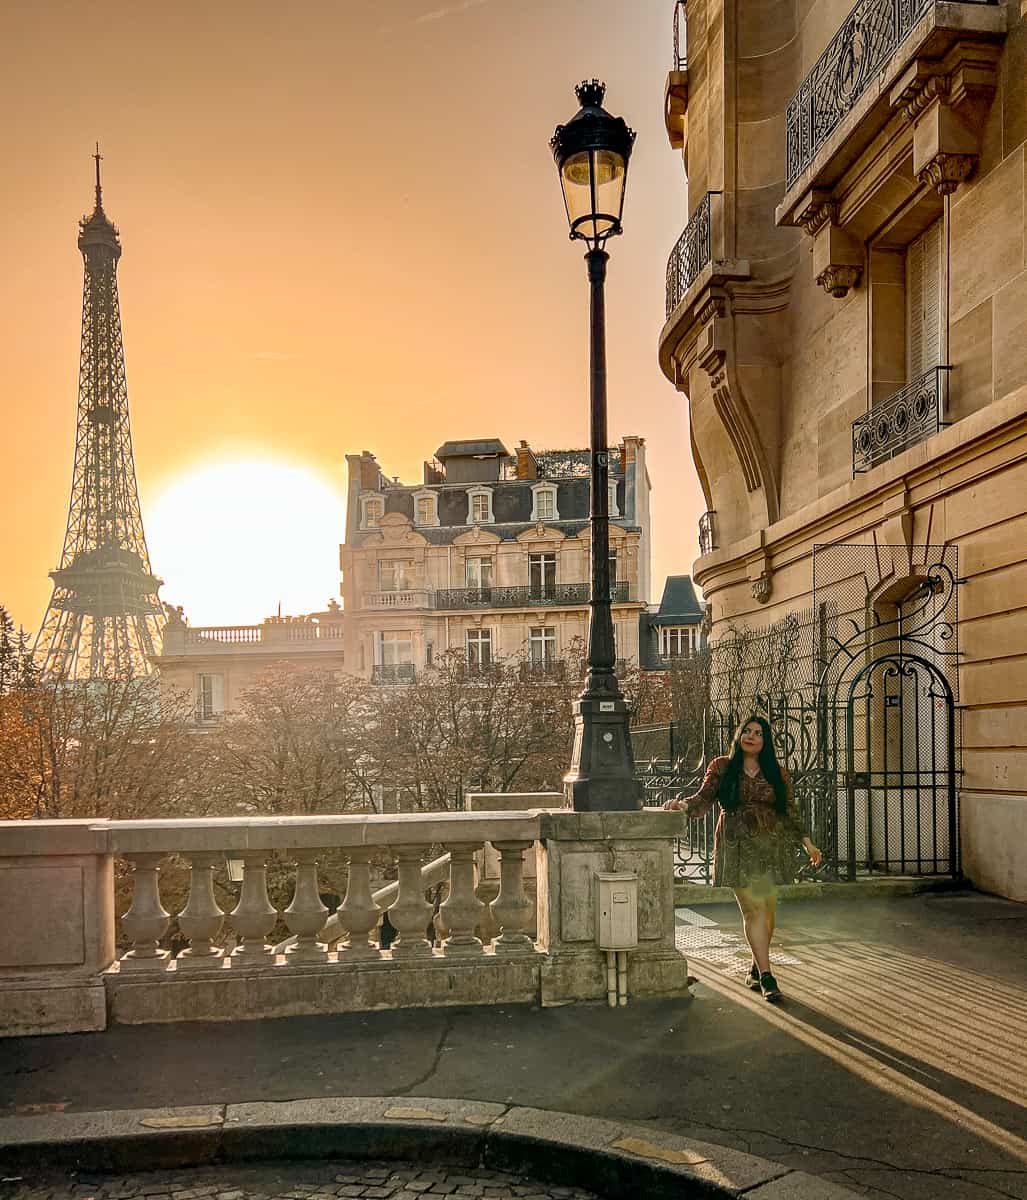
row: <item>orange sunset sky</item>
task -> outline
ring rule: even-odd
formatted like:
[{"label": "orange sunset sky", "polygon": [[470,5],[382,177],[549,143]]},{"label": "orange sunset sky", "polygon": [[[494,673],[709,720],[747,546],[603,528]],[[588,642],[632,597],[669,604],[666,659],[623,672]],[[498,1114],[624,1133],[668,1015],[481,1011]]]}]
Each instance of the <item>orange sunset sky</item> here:
[{"label": "orange sunset sky", "polygon": [[373,450],[387,473],[416,482],[422,462],[446,439],[493,436],[550,448],[587,445],[587,285],[581,245],[570,245],[548,138],[576,109],[572,85],[593,74],[608,81],[607,107],[639,131],[628,179],[624,236],[612,242],[607,304],[611,437],[633,432],[647,437],[653,492],[654,602],[666,574],[688,572],[696,552],[696,521],[704,505],[688,451],[687,407],[656,365],[666,258],[686,219],[686,185],[679,156],[668,145],[662,121],[663,84],[671,58],[671,0],[358,0],[149,4],[11,0],[0,7],[0,94],[4,110],[3,195],[6,218],[0,465],[0,603],[33,632],[44,614],[66,524],[74,438],[82,275],[76,220],[92,206],[92,145],[102,143],[105,210],[121,231],[120,291],[136,464],[150,554],[166,600],[183,605],[192,624],[254,623],[274,611],[315,611],[338,592],[337,545],[343,539],[345,453]]}]

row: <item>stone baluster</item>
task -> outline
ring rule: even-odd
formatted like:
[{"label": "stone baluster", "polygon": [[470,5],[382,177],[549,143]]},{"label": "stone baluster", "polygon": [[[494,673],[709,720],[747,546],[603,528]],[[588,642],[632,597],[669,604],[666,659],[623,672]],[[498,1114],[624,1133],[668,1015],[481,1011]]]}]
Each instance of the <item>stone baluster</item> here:
[{"label": "stone baluster", "polygon": [[316,940],[325,925],[329,909],[320,900],[317,875],[317,850],[294,850],[291,856],[297,868],[294,897],[284,914],[289,930],[298,939],[286,949],[286,960],[291,963],[310,962],[324,962],[327,958],[327,947]]},{"label": "stone baluster", "polygon": [[166,969],[170,955],[168,951],[159,948],[159,941],[169,927],[170,915],[161,904],[158,879],[160,862],[163,856],[158,853],[144,853],[126,857],[132,863],[133,889],[131,906],[122,918],[122,925],[134,945],[121,959],[121,970],[152,969]]},{"label": "stone baluster", "polygon": [[424,886],[421,875],[421,864],[425,851],[425,847],[400,847],[396,852],[398,867],[398,893],[396,901],[388,910],[389,919],[399,935],[392,947],[393,959],[416,958],[430,958],[432,954],[432,943],[424,936],[434,914],[432,907],[424,898]]},{"label": "stone baluster", "polygon": [[500,891],[489,907],[500,933],[492,942],[495,951],[502,954],[531,952],[534,948],[533,941],[526,931],[530,926],[533,913],[533,904],[524,891],[524,852],[533,846],[532,842],[492,842],[500,857]]},{"label": "stone baluster", "polygon": [[338,957],[340,962],[371,959],[378,959],[380,952],[378,947],[370,942],[371,934],[377,927],[381,913],[373,899],[370,886],[369,860],[376,848],[362,847],[349,851],[349,868],[346,895],[338,910],[339,923],[347,932],[347,936],[339,946]]},{"label": "stone baluster", "polygon": [[474,933],[486,906],[475,894],[475,869],[474,854],[482,846],[463,844],[446,847],[451,854],[449,895],[439,908],[447,933],[443,946],[443,953],[448,956],[473,956],[483,953],[482,941]]},{"label": "stone baluster", "polygon": [[241,964],[271,961],[273,957],[272,947],[266,943],[266,938],[273,928],[278,916],[276,908],[270,903],[267,891],[266,870],[266,853],[243,853],[244,873],[238,905],[231,913],[232,924],[241,942],[232,952],[232,959]]},{"label": "stone baluster", "polygon": [[190,888],[187,903],[177,918],[180,931],[190,940],[190,945],[177,956],[178,969],[194,969],[200,967],[222,967],[223,949],[212,944],[223,926],[224,914],[215,901],[213,886],[213,868],[224,861],[223,853],[192,853],[187,855],[191,869]]}]

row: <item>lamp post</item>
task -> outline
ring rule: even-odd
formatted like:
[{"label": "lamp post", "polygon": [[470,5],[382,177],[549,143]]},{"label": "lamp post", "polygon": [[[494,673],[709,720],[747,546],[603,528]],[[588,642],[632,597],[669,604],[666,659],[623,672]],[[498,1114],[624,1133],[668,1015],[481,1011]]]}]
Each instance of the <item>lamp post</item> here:
[{"label": "lamp post", "polygon": [[640,791],[634,775],[627,708],[616,679],[609,564],[609,477],[606,384],[604,287],[608,257],[604,247],[609,237],[622,233],[621,220],[627,169],[635,134],[620,117],[613,117],[601,107],[606,86],[593,78],[574,89],[581,108],[568,124],[558,126],[550,142],[558,168],[572,240],[583,240],[591,295],[590,340],[591,470],[591,580],[586,681],[574,707],[575,734],[570,768],[564,779],[565,794],[575,811],[612,811],[640,809]]}]

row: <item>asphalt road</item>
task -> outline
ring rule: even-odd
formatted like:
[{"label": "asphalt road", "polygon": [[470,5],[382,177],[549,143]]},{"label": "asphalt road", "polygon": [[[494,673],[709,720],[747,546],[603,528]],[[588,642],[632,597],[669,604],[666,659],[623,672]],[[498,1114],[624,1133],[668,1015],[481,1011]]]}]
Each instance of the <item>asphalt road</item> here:
[{"label": "asphalt road", "polygon": [[699,981],[690,1000],[637,1002],[617,1011],[593,1005],[541,1010],[526,1007],[418,1010],[234,1023],[111,1028],[107,1033],[0,1041],[0,1115],[31,1112],[113,1109],[336,1096],[426,1096],[488,1100],[635,1121],[748,1151],[875,1196],[916,1200],[990,1200],[1027,1195],[1027,907],[971,893],[941,893],[887,900],[797,903],[781,907],[774,962],[786,999],[772,1007],[739,982],[748,963],[733,908],[679,909],[679,940]]}]

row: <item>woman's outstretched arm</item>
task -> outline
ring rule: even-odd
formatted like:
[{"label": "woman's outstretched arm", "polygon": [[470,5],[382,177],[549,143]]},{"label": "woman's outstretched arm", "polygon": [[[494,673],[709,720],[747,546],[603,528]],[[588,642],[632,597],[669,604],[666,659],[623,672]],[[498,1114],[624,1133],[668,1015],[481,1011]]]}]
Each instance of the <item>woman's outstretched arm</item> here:
[{"label": "woman's outstretched arm", "polygon": [[662,808],[670,810],[686,810],[689,817],[695,818],[704,816],[717,800],[726,759],[721,757],[711,760],[702,784],[697,792],[690,796],[677,796],[666,801]]}]

